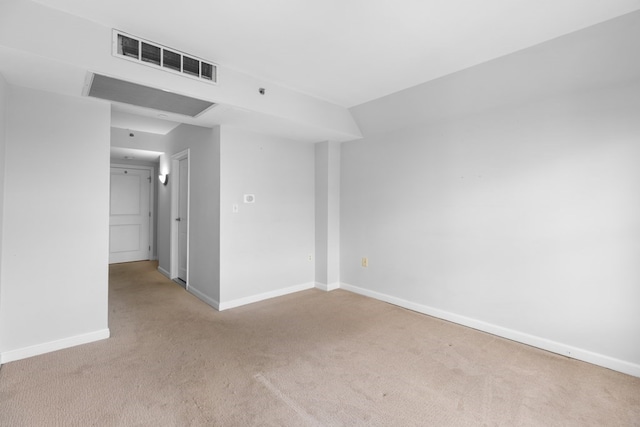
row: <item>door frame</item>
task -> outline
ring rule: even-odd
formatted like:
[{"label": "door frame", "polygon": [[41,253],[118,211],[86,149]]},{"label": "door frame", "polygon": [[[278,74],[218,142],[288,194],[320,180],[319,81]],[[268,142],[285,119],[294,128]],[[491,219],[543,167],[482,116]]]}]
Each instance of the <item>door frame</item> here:
[{"label": "door frame", "polygon": [[[155,199],[156,183],[154,179],[155,173],[155,168],[151,166],[146,166],[127,164],[115,163],[111,163],[109,168],[121,168],[141,170],[146,170],[150,172],[149,205],[149,235],[148,233],[149,239],[148,246],[149,244],[148,259],[151,260],[155,260],[156,258],[153,253],[153,249],[155,246],[154,220],[155,216],[154,205]],[[109,193],[110,195],[111,188],[109,188]]]},{"label": "door frame", "polygon": [[187,269],[187,279],[185,284],[187,291],[189,288],[189,251],[190,229],[190,191],[191,187],[190,182],[191,170],[190,149],[186,149],[171,156],[171,172],[172,177],[171,182],[171,237],[170,260],[170,276],[171,280],[177,280],[179,272],[179,229],[177,221],[175,221],[179,214],[179,195],[180,183],[179,164],[181,160],[187,159],[187,165],[188,169],[187,178],[187,251],[186,257]]}]

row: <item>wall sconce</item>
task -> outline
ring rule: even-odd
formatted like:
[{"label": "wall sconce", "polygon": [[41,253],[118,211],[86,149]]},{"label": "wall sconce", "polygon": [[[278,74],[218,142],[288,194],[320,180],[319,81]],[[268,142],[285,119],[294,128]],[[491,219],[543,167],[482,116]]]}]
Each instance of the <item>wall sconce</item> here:
[{"label": "wall sconce", "polygon": [[158,177],[159,181],[164,185],[166,186],[168,182],[168,178],[169,174],[160,174]]}]

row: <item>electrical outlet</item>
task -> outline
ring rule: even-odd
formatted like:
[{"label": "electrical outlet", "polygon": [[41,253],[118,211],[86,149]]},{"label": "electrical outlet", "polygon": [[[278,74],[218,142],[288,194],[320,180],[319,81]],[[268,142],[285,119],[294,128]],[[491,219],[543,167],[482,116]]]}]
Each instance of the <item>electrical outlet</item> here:
[{"label": "electrical outlet", "polygon": [[361,261],[362,268],[363,267],[368,267],[368,259],[367,257],[363,257]]},{"label": "electrical outlet", "polygon": [[312,261],[312,254],[309,254],[308,257],[308,261]]}]

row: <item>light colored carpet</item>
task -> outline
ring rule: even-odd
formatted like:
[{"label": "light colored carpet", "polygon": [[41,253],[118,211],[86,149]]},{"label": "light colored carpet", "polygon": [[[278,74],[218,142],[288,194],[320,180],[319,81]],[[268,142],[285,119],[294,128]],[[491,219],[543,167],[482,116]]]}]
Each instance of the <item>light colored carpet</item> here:
[{"label": "light colored carpet", "polygon": [[153,262],[112,265],[110,269],[110,339],[6,364],[0,369],[0,426],[161,426],[165,425],[248,426],[472,426],[493,425],[516,426],[640,426],[640,379],[536,349],[340,290],[331,292],[310,290],[218,313],[158,273]]}]

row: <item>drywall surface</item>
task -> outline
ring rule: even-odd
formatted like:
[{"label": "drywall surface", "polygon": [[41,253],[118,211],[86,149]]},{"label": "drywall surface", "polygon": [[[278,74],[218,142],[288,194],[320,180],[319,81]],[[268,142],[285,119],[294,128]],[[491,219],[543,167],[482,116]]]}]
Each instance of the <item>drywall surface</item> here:
[{"label": "drywall surface", "polygon": [[339,247],[340,185],[340,143],[327,141],[315,144],[315,281],[318,286],[328,290],[339,286],[339,272],[340,258]]},{"label": "drywall surface", "polygon": [[[3,236],[4,210],[4,186],[5,166],[6,126],[7,128],[6,112],[6,108],[8,96],[8,86],[1,74],[0,75],[0,312],[2,309],[2,240]],[[0,335],[0,351],[2,347],[2,335]]]},{"label": "drywall surface", "polygon": [[[314,253],[314,145],[271,137],[222,126],[221,131],[221,193],[220,218],[221,308],[243,304],[254,300],[314,285],[314,263],[308,260],[308,255]],[[244,203],[244,194],[254,194],[255,203]],[[235,204],[238,212],[233,212]]]},{"label": "drywall surface", "polygon": [[[180,125],[167,135],[167,151],[161,162],[160,168],[169,173],[171,183],[173,171],[169,170],[171,156],[189,149],[190,168],[189,195],[189,243],[188,288],[207,302],[215,306],[219,302],[220,252],[220,202],[220,137],[219,128],[208,128],[186,125]],[[172,185],[159,186],[158,245],[160,267],[166,271],[170,271],[170,235],[172,219],[171,214],[171,197]]]},{"label": "drywall surface", "polygon": [[340,157],[341,143],[333,141],[327,142],[328,148],[328,184],[327,188],[328,192],[327,199],[328,204],[327,231],[327,284],[330,288],[339,286],[340,255]]},{"label": "drywall surface", "polygon": [[535,102],[563,93],[574,93],[600,87],[605,87],[625,81],[632,82],[640,76],[640,56],[635,54],[640,48],[640,12],[634,12],[482,64],[387,96],[350,109],[365,136],[427,123],[478,114],[487,110],[521,105],[527,102]]},{"label": "drywall surface", "polygon": [[[570,356],[640,376],[640,313],[636,307],[640,297],[640,239],[639,216],[640,60],[640,13],[633,13],[351,109],[366,138],[343,144],[341,202],[341,280],[345,287],[421,311]],[[360,258],[369,257],[369,267],[361,267]]]},{"label": "drywall surface", "polygon": [[316,143],[314,149],[315,186],[314,190],[315,198],[315,248],[314,252],[315,278],[315,282],[321,284],[328,284],[327,270],[328,266],[328,219],[329,173],[328,142]]},{"label": "drywall surface", "polygon": [[[157,196],[157,205],[156,240],[158,264],[158,269],[168,277],[171,275],[171,219],[172,214],[171,209],[171,185],[158,185]],[[171,164],[170,156],[163,154],[159,163],[159,173],[170,173],[169,165]]]},{"label": "drywall surface", "polygon": [[6,150],[4,198],[4,229],[2,239],[2,305],[0,309],[0,351],[4,362],[85,342],[108,337],[108,268],[109,139],[110,109],[108,104],[88,99],[79,99],[10,86],[7,108]]},{"label": "drywall surface", "polygon": [[[527,335],[560,344],[617,361],[617,367],[627,364],[627,372],[635,372],[640,366],[640,315],[636,305],[640,298],[640,232],[639,223],[640,143],[640,82],[562,96],[507,109],[498,109],[469,117],[398,130],[342,145],[342,277],[344,284],[420,306],[454,320],[464,319],[483,330],[495,326],[515,333],[514,339]],[[360,267],[360,257],[369,256],[369,268]]]},{"label": "drywall surface", "polygon": [[[207,302],[215,306],[219,300],[219,163],[219,128],[208,128],[186,125],[180,125],[167,135],[167,149],[160,163],[160,168],[171,176],[171,156],[189,149],[189,244],[188,287]],[[171,227],[173,220],[171,212],[171,197],[172,185],[159,186],[158,250],[161,269],[170,272]]]}]

